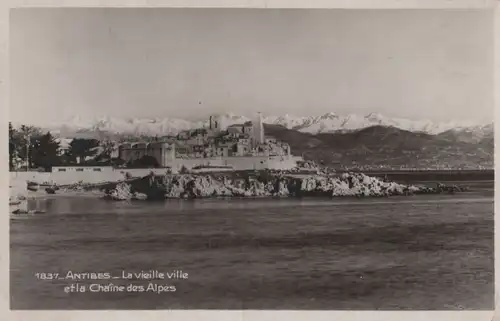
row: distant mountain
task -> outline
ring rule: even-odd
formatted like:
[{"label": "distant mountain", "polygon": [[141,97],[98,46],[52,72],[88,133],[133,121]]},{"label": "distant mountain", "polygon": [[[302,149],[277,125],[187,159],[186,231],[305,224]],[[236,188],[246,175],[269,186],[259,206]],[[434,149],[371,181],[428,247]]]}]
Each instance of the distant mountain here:
[{"label": "distant mountain", "polygon": [[[319,116],[296,117],[291,115],[262,117],[265,124],[280,125],[288,129],[294,129],[300,132],[313,134],[349,132],[374,126],[380,126],[393,127],[413,132],[421,132],[434,135],[440,134],[453,140],[457,136],[459,140],[476,141],[491,134],[493,130],[493,124],[477,124],[470,122],[435,122],[423,120],[417,121],[398,118],[389,118],[377,113],[373,113],[363,116],[352,114],[342,116],[332,112]],[[196,121],[173,118],[158,118],[152,119],[140,118],[133,118],[127,119],[111,117],[105,117],[93,119],[85,119],[77,116],[62,123],[45,126],[45,128],[63,137],[72,137],[76,135],[115,134],[162,136],[177,133],[184,130],[209,126],[208,119]],[[243,123],[251,119],[247,117],[229,113],[218,115],[221,127],[226,127],[233,124]]]},{"label": "distant mountain", "polygon": [[492,123],[487,125],[482,125],[474,126],[463,128],[454,128],[438,134],[441,139],[445,139],[454,142],[458,141],[463,142],[476,143],[481,141],[485,139],[489,139],[493,142],[494,134],[494,127]]},{"label": "distant mountain", "polygon": [[436,168],[445,166],[451,168],[493,168],[493,138],[487,136],[472,142],[467,142],[457,138],[449,139],[448,134],[441,136],[403,130],[398,128],[378,125],[365,128],[356,131],[329,133],[311,134],[289,129],[283,126],[275,125],[265,125],[266,133],[290,144],[294,155],[301,155],[305,158],[336,167],[349,166],[380,168],[388,167],[393,168],[402,167],[429,168]]},{"label": "distant mountain", "polygon": [[177,133],[177,132],[203,126],[203,122],[193,122],[185,120],[172,118],[154,119],[139,119],[135,118],[127,119],[108,117],[93,119],[83,119],[79,117],[75,117],[61,125],[57,124],[47,126],[49,130],[58,133],[62,136],[74,136],[77,134],[93,133],[98,132],[106,133],[155,135],[163,135]]},{"label": "distant mountain", "polygon": [[[334,113],[329,113],[321,116],[297,117],[287,115],[276,117],[264,116],[266,134],[291,144],[293,154],[335,167],[348,167],[395,168],[399,167],[432,168],[446,166],[450,168],[493,168],[494,130],[493,124],[473,124],[453,122],[440,123],[389,118],[376,113],[363,116],[352,115],[340,116]],[[209,126],[209,120],[193,121],[172,118],[144,119],[124,119],[108,117],[88,120],[76,117],[62,125],[57,124],[49,127],[52,132],[60,137],[95,138],[101,140],[129,141],[147,139],[153,136],[163,136],[175,134],[183,130]],[[240,124],[250,120],[250,118],[229,113],[218,116],[219,123],[223,128],[232,124]]]},{"label": "distant mountain", "polygon": [[[318,117],[294,117],[289,115],[264,118],[266,135],[273,136],[290,144],[293,154],[335,167],[361,167],[382,168],[386,167],[395,168],[402,166],[420,168],[436,168],[444,166],[451,168],[493,168],[494,132],[494,124],[472,125],[451,122],[447,123],[418,122],[384,117],[379,114],[338,116],[332,112]],[[210,126],[208,120],[192,121],[171,118],[157,119],[121,119],[108,117],[91,120],[86,120],[76,117],[62,125],[52,126],[48,128],[60,137],[96,138],[102,140],[124,141],[148,139],[154,136],[164,136],[174,134],[183,130]],[[243,123],[250,120],[248,117],[225,113],[218,118],[222,127],[237,123]]]},{"label": "distant mountain", "polygon": [[302,132],[317,134],[318,133],[345,132],[352,131],[373,126],[389,126],[415,132],[423,132],[431,134],[437,134],[455,128],[468,128],[478,125],[471,122],[435,122],[424,120],[417,121],[399,118],[389,118],[377,113],[373,113],[363,116],[352,114],[342,116],[335,113],[328,113],[322,116],[314,117],[292,118],[289,116],[283,120],[281,118],[269,123],[282,125],[290,129],[296,129]]}]

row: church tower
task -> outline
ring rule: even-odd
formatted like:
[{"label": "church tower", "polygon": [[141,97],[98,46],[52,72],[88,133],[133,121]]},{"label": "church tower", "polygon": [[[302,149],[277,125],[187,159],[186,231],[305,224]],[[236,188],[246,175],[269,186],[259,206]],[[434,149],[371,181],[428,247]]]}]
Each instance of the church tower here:
[{"label": "church tower", "polygon": [[221,118],[220,116],[212,115],[209,119],[209,129],[215,132],[218,132],[222,130]]},{"label": "church tower", "polygon": [[253,135],[252,139],[254,147],[264,143],[264,131],[262,119],[262,115],[259,111],[252,122],[253,131]]}]

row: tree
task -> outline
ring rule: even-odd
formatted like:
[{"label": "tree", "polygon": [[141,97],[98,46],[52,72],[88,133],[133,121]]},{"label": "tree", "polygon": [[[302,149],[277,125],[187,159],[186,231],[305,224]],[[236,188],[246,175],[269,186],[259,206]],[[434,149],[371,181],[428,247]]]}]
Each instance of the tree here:
[{"label": "tree", "polygon": [[75,138],[70,143],[68,153],[68,157],[75,163],[78,157],[81,161],[85,161],[85,158],[95,156],[97,153],[97,149],[95,148],[99,146],[99,141],[95,139]]},{"label": "tree", "polygon": [[115,144],[113,141],[109,140],[104,140],[99,142],[101,152],[94,158],[95,161],[101,164],[110,164],[112,161],[112,156],[113,152],[115,149]]},{"label": "tree", "polygon": [[11,171],[14,170],[15,166],[15,161],[17,157],[17,146],[19,142],[17,140],[17,132],[13,127],[11,122],[9,122],[9,168]]},{"label": "tree", "polygon": [[32,151],[30,153],[31,159],[35,167],[42,167],[47,170],[56,165],[60,163],[58,152],[60,145],[51,134],[52,133],[48,132],[35,140]]},{"label": "tree", "polygon": [[42,136],[41,130],[38,128],[33,126],[21,125],[18,130],[14,131],[15,154],[17,154],[17,157],[27,162],[26,164],[29,168],[33,167],[33,162],[32,151],[34,147],[35,142]]}]

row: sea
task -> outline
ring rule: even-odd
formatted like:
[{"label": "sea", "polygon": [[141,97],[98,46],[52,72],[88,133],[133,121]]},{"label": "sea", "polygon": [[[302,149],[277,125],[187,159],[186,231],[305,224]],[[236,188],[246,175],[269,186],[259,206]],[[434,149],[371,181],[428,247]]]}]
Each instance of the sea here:
[{"label": "sea", "polygon": [[59,196],[30,202],[30,208],[43,209],[43,213],[10,216],[10,305],[13,310],[81,309],[252,309],[281,310],[491,310],[494,304],[493,213],[493,182],[479,184],[469,192],[450,195],[426,195],[376,198],[228,199],[169,200],[158,202],[134,201],[113,202],[93,197]]}]

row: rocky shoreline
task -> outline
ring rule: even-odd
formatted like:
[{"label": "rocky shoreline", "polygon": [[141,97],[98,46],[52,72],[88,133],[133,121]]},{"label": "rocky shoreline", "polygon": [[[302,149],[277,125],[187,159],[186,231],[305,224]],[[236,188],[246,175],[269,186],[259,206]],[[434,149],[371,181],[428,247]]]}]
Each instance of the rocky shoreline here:
[{"label": "rocky shoreline", "polygon": [[97,184],[93,184],[81,182],[69,185],[58,185],[54,184],[48,187],[40,186],[39,190],[33,192],[28,189],[26,182],[10,186],[9,204],[11,213],[29,213],[27,203],[29,199],[66,196],[93,196],[115,201],[132,200],[198,199],[203,198],[237,198],[282,197],[375,197],[408,196],[420,194],[436,194],[465,192],[469,188],[462,186],[436,183],[434,187],[419,185],[407,185],[389,181],[359,173],[345,173],[334,176],[321,174],[299,175],[287,173],[261,171],[257,173],[242,175],[236,175],[232,173],[222,175],[208,174],[182,174],[150,175],[139,178],[128,178],[119,182],[104,182]]},{"label": "rocky shoreline", "polygon": [[313,175],[298,177],[291,175],[262,173],[254,176],[240,177],[206,175],[186,174],[151,175],[126,182],[121,182],[105,188],[105,198],[113,200],[126,200],[137,199],[146,200],[173,199],[188,199],[226,197],[302,197],[311,196],[334,197],[373,197],[406,196],[418,194],[435,194],[465,192],[467,188],[455,185],[449,186],[437,183],[435,188],[421,185],[406,185],[387,181],[360,173],[345,173],[338,176]]}]

